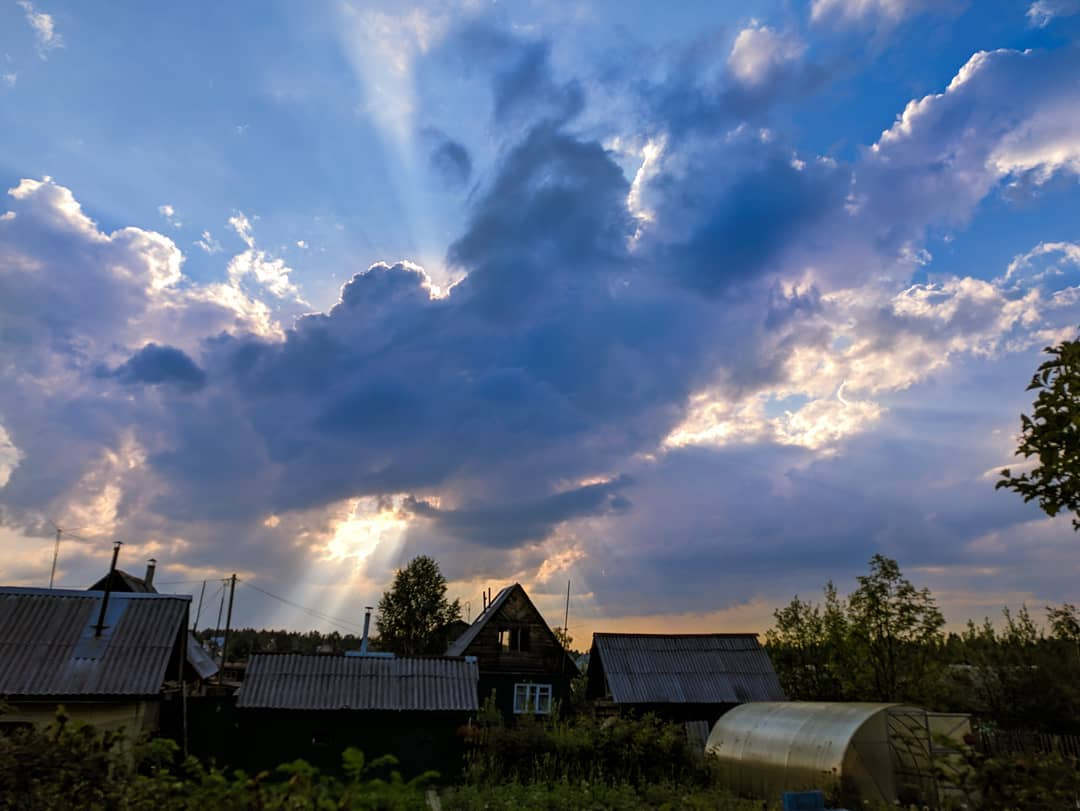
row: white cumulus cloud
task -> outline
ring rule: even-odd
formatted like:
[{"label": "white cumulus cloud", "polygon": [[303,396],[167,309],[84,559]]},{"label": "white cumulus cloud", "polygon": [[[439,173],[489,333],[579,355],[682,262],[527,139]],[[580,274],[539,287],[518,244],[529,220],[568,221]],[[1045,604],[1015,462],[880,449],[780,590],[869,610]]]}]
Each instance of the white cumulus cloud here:
[{"label": "white cumulus cloud", "polygon": [[779,32],[765,25],[754,23],[740,31],[735,40],[728,61],[728,65],[733,74],[741,83],[753,86],[762,84],[772,78],[786,66],[798,60],[806,50],[806,45],[793,35]]}]

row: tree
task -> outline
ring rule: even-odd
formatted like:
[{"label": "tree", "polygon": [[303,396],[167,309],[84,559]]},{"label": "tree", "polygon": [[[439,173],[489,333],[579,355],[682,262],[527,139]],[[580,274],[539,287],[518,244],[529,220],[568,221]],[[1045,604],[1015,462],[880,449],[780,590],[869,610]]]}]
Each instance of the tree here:
[{"label": "tree", "polygon": [[1031,417],[1021,414],[1021,435],[1016,454],[1028,459],[1036,456],[1039,463],[1028,472],[1014,477],[1009,469],[1004,469],[996,487],[1014,490],[1027,501],[1036,500],[1043,511],[1050,517],[1064,511],[1073,513],[1073,529],[1080,529],[1080,341],[1068,341],[1044,350],[1052,357],[1040,365],[1026,390],[1038,390]]},{"label": "tree", "polygon": [[427,556],[419,556],[410,561],[406,567],[397,571],[391,588],[384,593],[379,603],[379,615],[376,622],[381,648],[403,655],[443,653],[447,643],[445,627],[461,617],[459,599],[449,603],[446,597],[446,581],[435,560]]},{"label": "tree", "polygon": [[917,589],[901,575],[897,562],[879,554],[870,560],[870,574],[857,577],[858,587],[845,601],[830,581],[826,586],[824,605],[805,602],[796,597],[789,605],[774,612],[776,625],[766,633],[766,643],[788,697],[799,700],[912,701],[925,700],[937,682],[934,671],[943,638],[944,619],[928,589]]},{"label": "tree", "polygon": [[928,670],[937,660],[936,654],[943,640],[942,630],[945,620],[928,588],[918,589],[903,576],[896,561],[876,553],[870,561],[870,573],[856,578],[860,586],[848,598],[848,622],[854,649],[858,651],[866,683],[863,688],[874,701],[893,701],[921,697],[928,680]]},{"label": "tree", "polygon": [[819,605],[802,600],[796,595],[788,606],[774,610],[775,627],[766,632],[766,643],[786,695],[793,700],[844,700],[841,674],[837,670],[843,658],[842,650],[846,634],[846,619],[834,586],[831,582],[826,585],[824,611]]}]

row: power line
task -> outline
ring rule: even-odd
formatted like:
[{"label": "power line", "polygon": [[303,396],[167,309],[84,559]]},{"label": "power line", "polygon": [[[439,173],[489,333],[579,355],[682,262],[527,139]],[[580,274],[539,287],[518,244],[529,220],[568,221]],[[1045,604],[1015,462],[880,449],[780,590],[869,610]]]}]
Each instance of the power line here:
[{"label": "power line", "polygon": [[195,583],[202,583],[204,580],[211,581],[219,578],[196,578],[198,579],[174,581],[154,581],[155,586],[159,585],[163,586],[170,585],[185,585]]},{"label": "power line", "polygon": [[238,582],[265,595],[306,613],[314,617],[339,626],[348,630],[348,626],[354,629],[362,630],[362,625],[354,622],[326,614],[316,609],[301,605],[293,601],[270,592],[262,588],[244,580],[238,580]]}]

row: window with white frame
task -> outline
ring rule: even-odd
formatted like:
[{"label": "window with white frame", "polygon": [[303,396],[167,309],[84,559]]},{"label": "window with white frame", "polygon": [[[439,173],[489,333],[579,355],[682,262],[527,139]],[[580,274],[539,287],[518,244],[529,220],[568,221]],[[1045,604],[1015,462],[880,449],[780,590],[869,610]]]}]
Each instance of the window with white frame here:
[{"label": "window with white frame", "polygon": [[550,714],[552,701],[552,686],[548,684],[516,684],[514,698],[514,714]]}]

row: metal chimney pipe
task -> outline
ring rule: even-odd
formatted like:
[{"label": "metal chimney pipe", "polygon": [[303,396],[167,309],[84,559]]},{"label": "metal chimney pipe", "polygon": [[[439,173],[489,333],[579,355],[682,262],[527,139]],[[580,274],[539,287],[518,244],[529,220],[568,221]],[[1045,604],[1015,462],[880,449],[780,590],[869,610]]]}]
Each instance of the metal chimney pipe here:
[{"label": "metal chimney pipe", "polygon": [[364,619],[363,632],[360,649],[360,655],[363,656],[367,654],[369,638],[369,630],[372,610],[374,608],[370,606],[366,606]]},{"label": "metal chimney pipe", "polygon": [[153,558],[148,559],[146,571],[144,578],[145,585],[148,589],[152,589],[154,576],[156,568],[156,559]]},{"label": "metal chimney pipe", "polygon": [[113,587],[113,579],[115,574],[119,552],[122,542],[114,542],[113,554],[109,572],[106,579],[106,585],[97,622],[95,626],[95,637],[100,637],[103,630],[105,617],[110,594]]}]

